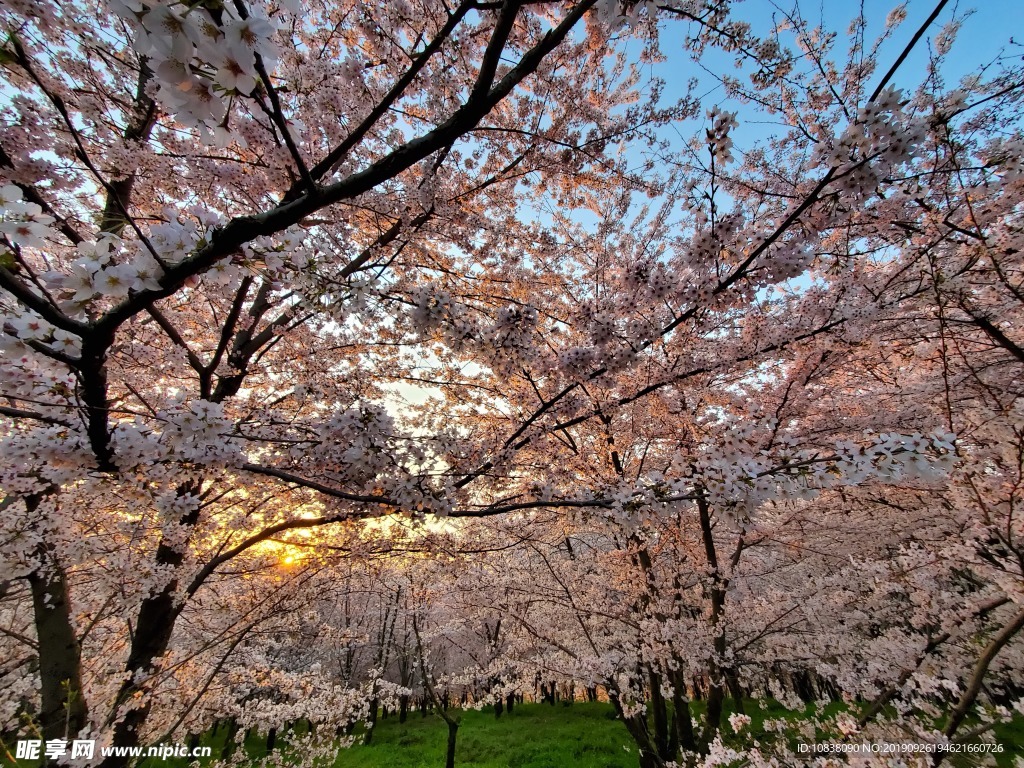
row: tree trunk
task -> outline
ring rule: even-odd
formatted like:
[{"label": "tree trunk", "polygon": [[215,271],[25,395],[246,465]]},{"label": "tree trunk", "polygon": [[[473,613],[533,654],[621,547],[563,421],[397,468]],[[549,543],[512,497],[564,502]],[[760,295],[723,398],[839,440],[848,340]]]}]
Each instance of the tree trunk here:
[{"label": "tree trunk", "polygon": [[724,694],[724,687],[720,684],[712,682],[710,690],[708,694],[705,726],[701,738],[701,747],[706,750],[717,733],[720,727],[723,712]]},{"label": "tree trunk", "polygon": [[375,698],[371,700],[366,732],[364,738],[364,745],[370,745],[373,737],[373,735],[377,721],[379,708],[379,700]]},{"label": "tree trunk", "polygon": [[[967,686],[950,716],[942,732],[951,739],[966,717],[982,689],[984,678],[993,660],[1003,647],[1009,643],[1017,633],[1024,629],[1024,610],[1020,610],[990,641],[977,661]],[[936,752],[932,763],[937,767],[946,755],[942,752]]]},{"label": "tree trunk", "polygon": [[639,757],[639,764],[640,768],[664,768],[665,764],[654,750],[641,750]]},{"label": "tree trunk", "polygon": [[506,709],[509,715],[511,715],[514,707],[516,697],[514,693],[509,693],[505,699],[505,703]]},{"label": "tree trunk", "polygon": [[[128,674],[115,699],[115,718],[131,702],[138,691],[144,693],[145,682],[152,672],[155,662],[165,653],[170,641],[178,612],[173,595],[176,589],[175,584],[167,587],[156,596],[144,600],[140,609],[126,667]],[[144,696],[142,705],[128,706],[122,717],[115,721],[112,744],[121,747],[133,747],[141,745],[141,731],[150,711],[151,704]],[[110,755],[100,763],[102,768],[125,768],[132,760],[127,756]]]},{"label": "tree trunk", "polygon": [[726,639],[724,629],[718,626],[725,603],[727,583],[721,575],[712,528],[710,508],[706,499],[702,497],[697,500],[701,530],[707,561],[712,573],[712,584],[709,591],[711,604],[710,624],[717,630],[713,641],[715,656],[709,664],[707,706],[705,727],[701,736],[701,748],[706,749],[720,728],[724,699],[724,685],[728,670],[722,668],[719,663],[726,655]]},{"label": "tree trunk", "polygon": [[697,752],[697,745],[693,727],[690,703],[686,693],[686,688],[682,674],[677,672],[673,678],[673,731],[677,744],[676,753],[679,748],[691,752]]},{"label": "tree trunk", "polygon": [[734,672],[729,672],[726,678],[730,693],[734,703],[734,711],[740,714],[745,714],[743,699],[743,693],[739,683],[738,677]]},{"label": "tree trunk", "polygon": [[[146,686],[158,659],[164,655],[169,645],[177,618],[182,607],[177,598],[178,580],[174,577],[158,593],[143,600],[137,618],[125,670],[126,675],[115,699],[113,711],[114,726],[112,743],[117,747],[140,747],[143,727],[151,708],[151,703],[146,696]],[[186,544],[161,540],[157,548],[155,559],[157,565],[173,573],[183,564]],[[100,763],[100,768],[126,768],[132,759],[126,755],[110,755]],[[192,529],[198,521],[201,506],[197,502],[194,507],[181,517],[178,524],[187,529]],[[177,495],[181,498],[198,495],[200,488],[197,483],[186,483],[177,488]],[[137,705],[130,704],[141,692],[143,704]]]},{"label": "tree trunk", "polygon": [[459,724],[458,720],[452,719],[447,720],[448,732],[445,768],[454,768],[455,762],[456,741]]},{"label": "tree trunk", "polygon": [[660,757],[668,762],[674,758],[674,749],[671,749],[671,740],[669,732],[669,721],[666,701],[661,691],[661,676],[650,669],[649,674],[651,693],[649,705],[653,715],[654,735],[654,745]]},{"label": "tree trunk", "polygon": [[815,688],[809,674],[804,670],[798,670],[792,674],[793,685],[796,692],[800,699],[806,703],[811,703],[817,698]]},{"label": "tree trunk", "polygon": [[609,697],[616,711],[639,750],[639,762],[640,768],[664,768],[664,762],[661,758],[655,745],[651,738],[646,719],[643,715],[634,715],[626,718],[620,699],[610,686],[608,690]]},{"label": "tree trunk", "polygon": [[42,566],[27,577],[32,595],[34,618],[39,648],[39,664],[41,709],[39,715],[43,740],[75,738],[87,724],[88,712],[83,692],[81,673],[81,649],[72,621],[65,571],[52,559],[52,551],[42,546],[38,550],[42,557]]},{"label": "tree trunk", "polygon": [[405,723],[407,719],[409,703],[409,695],[404,695],[399,697],[399,723]]},{"label": "tree trunk", "polygon": [[221,759],[226,760],[231,756],[235,748],[235,736],[237,732],[237,722],[232,719],[229,724],[223,746],[221,752]]}]

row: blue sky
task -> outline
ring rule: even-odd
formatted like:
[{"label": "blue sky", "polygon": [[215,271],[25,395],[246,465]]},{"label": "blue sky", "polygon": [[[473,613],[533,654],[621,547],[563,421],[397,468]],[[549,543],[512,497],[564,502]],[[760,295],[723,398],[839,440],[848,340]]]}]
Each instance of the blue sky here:
[{"label": "blue sky", "polygon": [[[912,90],[922,81],[928,62],[928,45],[954,17],[963,20],[954,46],[940,70],[947,87],[955,87],[962,77],[993,61],[1000,54],[1018,59],[1024,55],[1024,45],[1010,43],[1013,36],[1024,43],[1024,0],[963,0],[949,2],[893,78],[893,84],[905,90]],[[667,61],[652,68],[652,74],[666,80],[666,98],[685,95],[686,82],[695,76],[701,82],[697,92],[707,108],[719,103],[723,109],[738,112],[740,127],[734,137],[737,147],[743,148],[778,131],[779,127],[764,123],[749,107],[725,98],[724,89],[715,82],[715,74],[726,74],[746,79],[734,66],[735,56],[709,50],[703,59],[703,69],[694,64],[679,45],[672,45],[672,34],[683,34],[681,25],[671,20],[662,22],[663,48]],[[837,0],[812,1],[799,3],[803,19],[840,34],[835,46],[836,55],[842,55],[848,47],[848,31],[851,21],[863,6],[867,25],[865,36],[868,41],[874,40],[884,29],[888,15],[899,3],[894,0],[864,0],[860,3]],[[937,1],[908,1],[906,19],[880,50],[872,85],[882,77],[936,6]],[[792,11],[793,0],[736,0],[734,7],[734,17],[750,22],[755,33],[764,33],[772,28],[773,18],[784,19],[781,9]]]}]

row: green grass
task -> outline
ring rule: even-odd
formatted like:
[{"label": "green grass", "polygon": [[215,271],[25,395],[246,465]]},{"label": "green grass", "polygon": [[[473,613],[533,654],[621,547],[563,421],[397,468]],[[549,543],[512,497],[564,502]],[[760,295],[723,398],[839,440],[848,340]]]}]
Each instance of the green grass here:
[{"label": "green grass", "polygon": [[[456,751],[456,768],[560,768],[567,765],[589,768],[638,768],[637,748],[608,703],[523,704],[496,720],[492,709],[462,711]],[[363,745],[357,732],[357,745],[339,750],[331,768],[443,768],[448,727],[433,713],[424,718],[414,710],[403,725],[395,715],[379,721],[371,745]],[[747,702],[747,714],[752,717],[751,732],[736,736],[726,722],[721,735],[727,744],[742,749],[753,735],[769,751],[778,740],[787,743],[791,751],[802,738],[796,730],[801,721],[813,716],[813,705],[802,711],[789,711],[774,701]],[[1024,754],[1024,718],[1017,714],[1011,721],[994,728],[994,740],[1005,748],[995,755],[997,767],[1010,768],[1016,756]],[[266,734],[251,733],[246,736],[243,748],[253,768],[266,764]],[[222,727],[215,733],[205,733],[199,743],[213,747],[213,757],[219,757],[229,730]],[[945,764],[953,768],[967,768],[981,764],[979,754],[951,755]],[[186,759],[142,760],[137,768],[188,768]],[[784,734],[764,734],[761,727],[766,718],[786,720],[794,726]],[[285,734],[280,735],[277,748],[285,765],[291,764]],[[825,713],[830,716],[849,708],[840,702],[827,705]],[[815,742],[836,741],[835,734],[818,733]],[[703,702],[692,702],[695,720],[703,713]],[[0,753],[0,766],[12,764]],[[26,760],[18,768],[30,768]],[[726,701],[726,717],[731,708]]]},{"label": "green grass", "polygon": [[[559,768],[563,766],[586,766],[590,768],[637,768],[637,748],[610,705],[605,703],[576,703],[570,706],[560,703],[555,706],[540,704],[516,705],[511,715],[507,713],[496,719],[492,708],[462,711],[456,751],[456,768]],[[339,749],[332,768],[444,768],[448,726],[437,716],[431,713],[425,718],[417,711],[412,711],[403,725],[395,714],[379,721],[371,744]],[[251,733],[245,739],[243,747],[255,768],[263,764],[266,753],[266,734]],[[213,758],[220,757],[227,733],[227,728],[220,728],[216,734],[205,733],[199,743],[213,748]],[[187,768],[188,760],[172,758],[161,760],[153,758],[140,761],[138,768]],[[287,738],[282,734],[276,747],[287,756]],[[20,761],[17,768],[28,768],[30,761]],[[0,751],[0,765],[10,765]],[[200,760],[201,765],[211,760]]]},{"label": "green grass", "polygon": [[[636,748],[622,723],[616,720],[610,704],[576,703],[571,706],[536,704],[517,705],[511,715],[507,713],[496,719],[492,709],[463,712],[458,734],[455,764],[461,768],[553,768],[577,765],[598,768],[637,768]],[[379,722],[370,746],[357,745],[340,752],[333,768],[441,768],[444,764],[447,727],[437,716],[424,718],[416,711],[401,725],[395,716]]]}]

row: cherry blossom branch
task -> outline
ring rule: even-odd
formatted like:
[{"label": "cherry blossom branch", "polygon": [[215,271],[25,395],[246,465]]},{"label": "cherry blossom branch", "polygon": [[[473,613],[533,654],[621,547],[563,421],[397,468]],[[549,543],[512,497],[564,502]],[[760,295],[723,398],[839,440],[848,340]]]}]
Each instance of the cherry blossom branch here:
[{"label": "cherry blossom branch", "polygon": [[878,84],[869,98],[869,102],[874,101],[881,93],[920,40],[930,26],[935,20],[947,4],[949,0],[939,0],[931,14],[919,28]]},{"label": "cherry blossom branch", "polygon": [[[392,509],[378,514],[389,514],[403,507],[400,502],[388,496],[360,494],[344,491],[281,469],[263,466],[253,463],[244,463],[241,467],[245,471],[275,478],[341,500],[362,504],[378,505]],[[511,512],[550,508],[611,508],[614,504],[613,500],[601,498],[572,500],[535,500],[496,505],[488,505],[472,508],[455,509],[448,513],[448,517],[487,517]],[[309,522],[312,527],[345,520],[371,516],[365,513],[347,513],[341,516],[294,521],[286,524],[290,527],[301,527],[302,522]],[[677,500],[688,498],[681,496]]]},{"label": "cherry blossom branch", "polygon": [[[713,372],[716,368],[726,365],[726,361],[721,361],[720,366],[714,366],[694,368],[671,376],[642,388],[629,395],[618,398],[610,403],[613,407],[622,407],[640,399],[666,386],[700,375]],[[786,341],[770,345],[749,354],[728,361],[730,363],[744,362],[752,360],[768,352],[780,351],[798,342],[812,338],[827,332],[843,324],[844,320],[836,320],[810,331],[797,335]],[[596,411],[590,411],[576,417],[554,424],[551,429],[562,429],[582,423],[598,415]],[[527,437],[515,444],[514,448],[525,447],[531,438]]]},{"label": "cherry blossom branch", "polygon": [[206,693],[235,650],[256,626],[263,621],[262,617],[241,630],[227,648],[213,668],[205,681],[188,704],[183,708],[179,716],[166,731],[158,743],[169,741],[174,732],[188,716]]},{"label": "cherry blossom branch", "polygon": [[[839,167],[832,167],[816,185],[814,189],[790,214],[744,261],[713,289],[712,295],[719,295],[744,276],[750,267],[765,250],[782,236],[817,199],[820,193],[837,173]],[[578,381],[567,386],[533,413],[505,442],[504,447],[518,449],[529,443],[529,438],[519,439],[541,416],[580,385]],[[696,304],[688,310],[680,314],[659,331],[658,338],[666,336],[686,321],[694,317],[702,307]],[[679,379],[673,379],[646,387],[633,397],[620,399],[616,405],[624,405]],[[482,472],[487,471],[494,466],[488,461],[478,470],[463,477],[455,484],[459,489],[472,482]],[[557,424],[553,429],[562,429],[582,422],[597,414],[592,412],[584,416]],[[591,381],[607,373],[607,367],[602,367],[588,374],[587,381]],[[684,379],[705,372],[709,369],[701,369],[684,375]],[[640,349],[645,349],[654,344],[653,340],[640,344]],[[841,324],[837,322],[828,327]],[[760,352],[772,350],[769,348]]]},{"label": "cherry blossom branch", "polygon": [[[43,196],[34,185],[18,182],[13,182],[22,192],[26,200],[40,206],[43,211],[55,219],[58,229],[74,245],[84,241],[84,237],[73,228],[65,217],[61,216]],[[0,167],[15,170],[14,162],[0,145]]]},{"label": "cherry blossom branch", "polygon": [[247,274],[242,280],[221,329],[216,349],[211,357],[209,364],[204,370],[206,374],[201,383],[205,393],[211,390],[210,382],[210,374],[218,368],[233,334],[250,288],[255,279]]},{"label": "cherry blossom branch", "polygon": [[[266,68],[262,54],[258,51],[253,51],[256,70],[264,86],[272,108],[270,117],[276,124],[283,137],[286,146],[295,164],[301,179],[311,195],[315,195],[318,190],[317,185],[300,153],[288,126],[288,121],[284,114],[278,93],[272,82],[270,75]],[[246,5],[240,0],[235,0],[234,6],[242,20],[248,20],[249,14]]]},{"label": "cherry blossom branch", "polygon": [[[840,166],[832,166],[805,197],[799,205],[792,209],[781,224],[762,242],[723,280],[716,285],[712,292],[713,297],[721,294],[747,274],[748,270],[765,251],[782,237],[819,198],[821,194],[831,181],[839,175]],[[936,8],[906,46],[867,100],[873,103],[881,94],[893,76],[949,0],[940,0]],[[574,383],[567,386],[550,400],[546,402],[521,424],[505,442],[504,447],[518,449],[529,443],[530,439],[518,439],[546,412],[578,387],[580,383]],[[663,337],[697,314],[700,306],[694,305],[661,329],[657,337]],[[491,462],[485,462],[479,469],[466,475],[456,483],[456,488],[464,487],[494,466]],[[592,413],[583,417],[556,425],[555,429],[571,426],[596,414]],[[704,20],[670,7],[662,7],[662,9],[688,16],[691,20],[704,24]],[[606,373],[607,368],[601,368],[588,374],[587,380],[593,380]],[[641,349],[645,349],[655,342],[651,340],[641,345]],[[651,385],[650,392],[666,384]],[[636,398],[621,400],[618,404],[623,405]],[[637,397],[647,393],[641,390]]]},{"label": "cherry blossom branch", "polygon": [[[363,121],[333,150],[310,170],[311,179],[318,180],[338,166],[349,152],[355,147],[412,83],[429,60],[442,46],[465,16],[476,4],[471,0],[467,0],[460,4],[456,10],[448,15],[446,23],[421,53],[415,56],[409,69],[399,78],[388,92],[374,107]],[[282,197],[282,202],[290,202],[300,195],[298,188],[294,187]]]},{"label": "cherry blossom branch", "polygon": [[[952,637],[951,633],[943,632],[928,641],[924,649],[918,654],[914,664],[901,672],[896,682],[887,687],[883,692],[876,697],[858,719],[858,729],[862,728],[883,710],[885,706],[910,678],[913,674],[931,654]],[[1009,598],[1001,597],[989,600],[972,613],[974,617],[981,617],[1009,602]]]},{"label": "cherry blossom branch", "polygon": [[996,324],[979,312],[970,308],[965,301],[961,301],[960,306],[979,328],[987,334],[994,342],[1007,351],[1020,362],[1024,363],[1024,349],[1008,337],[1003,332]]},{"label": "cherry blossom branch", "polygon": [[360,195],[396,176],[468,132],[521,82],[538,68],[544,59],[565,40],[569,33],[597,0],[582,0],[532,48],[521,57],[517,65],[508,72],[478,101],[463,105],[447,120],[429,132],[408,142],[366,168],[322,189],[316,196],[308,194],[256,215],[238,217],[214,231],[208,243],[178,265],[168,265],[160,281],[161,289],[138,292],[109,311],[92,326],[98,330],[112,331],[154,301],[174,294],[188,278],[202,272],[254,239],[281,231],[329,205]]},{"label": "cherry blossom branch", "polygon": [[[127,201],[122,200],[116,188],[104,176],[92,161],[86,148],[82,135],[76,126],[64,99],[46,85],[35,69],[30,58],[17,38],[12,36],[11,40],[18,63],[55,108],[71,136],[77,150],[76,155],[89,170],[95,180],[107,193],[107,207],[113,202],[124,217],[124,222],[116,222],[104,215],[103,224],[113,227],[112,231],[121,228],[117,225],[129,224],[155,261],[162,267],[166,266],[159,255],[127,209]],[[152,122],[155,118],[155,112],[150,118],[149,126],[141,128],[140,139],[152,126]],[[131,179],[131,183],[125,187],[125,194],[129,193],[135,179]],[[144,77],[144,71],[139,78]],[[144,97],[144,87],[142,91]]]},{"label": "cherry blossom branch", "polygon": [[479,72],[475,83],[466,103],[467,106],[485,103],[495,78],[498,65],[503,51],[514,26],[515,21],[522,3],[515,0],[503,0],[490,39],[483,55]]},{"label": "cherry blossom branch", "polygon": [[19,302],[33,311],[52,325],[63,330],[79,335],[88,330],[89,326],[79,321],[69,318],[50,303],[34,292],[21,280],[5,267],[0,266],[0,287],[16,298]]},{"label": "cherry blossom branch", "polygon": [[[141,58],[139,64],[139,73],[134,104],[134,114],[126,127],[122,137],[125,143],[146,141],[156,123],[157,113],[156,103],[145,93],[154,73],[145,58]],[[130,218],[128,210],[137,175],[135,171],[124,173],[125,169],[121,167],[122,177],[106,185],[108,193],[106,202],[100,219],[99,228],[101,232],[117,233]]]},{"label": "cherry blossom branch", "polygon": [[174,344],[184,351],[191,366],[196,372],[201,374],[205,369],[204,365],[197,355],[193,351],[178,331],[161,312],[157,309],[154,304],[146,308],[147,313],[153,318]]},{"label": "cherry blossom branch", "polygon": [[[1020,610],[1014,616],[991,640],[977,661],[967,687],[949,718],[943,732],[948,737],[952,737],[967,715],[981,690],[983,680],[994,658],[1013,638],[1024,626],[1024,610]],[[937,752],[933,760],[933,766],[939,765],[945,757],[945,753]]]},{"label": "cherry blossom branch", "polygon": [[[480,75],[488,84],[440,126],[400,147],[363,170],[315,194],[311,193],[258,215],[238,217],[214,231],[208,242],[191,257],[176,265],[164,264],[140,231],[140,237],[164,268],[160,289],[137,292],[93,322],[85,324],[73,321],[36,296],[7,270],[0,266],[0,285],[55,326],[73,332],[82,337],[81,377],[83,399],[88,417],[87,431],[91,447],[101,470],[113,469],[109,430],[105,358],[120,325],[158,300],[174,294],[187,279],[204,271],[251,240],[278,232],[331,204],[362,194],[402,172],[468,132],[524,79],[535,71],[541,63],[566,37],[596,0],[584,0],[574,8],[532,48],[521,57],[517,65],[491,87],[497,64],[494,52],[488,57]],[[47,94],[63,117],[87,164],[93,168],[59,94]],[[511,3],[500,17],[492,42],[507,40],[517,5]],[[26,60],[24,64],[39,86],[44,87]],[[23,60],[26,56],[15,39],[16,49]],[[109,185],[97,174],[98,181],[110,192]]]},{"label": "cherry blossom branch", "polygon": [[58,426],[62,426],[70,429],[74,429],[74,425],[64,420],[51,416],[28,410],[4,406],[0,406],[0,415],[6,416],[17,419],[29,419]]}]

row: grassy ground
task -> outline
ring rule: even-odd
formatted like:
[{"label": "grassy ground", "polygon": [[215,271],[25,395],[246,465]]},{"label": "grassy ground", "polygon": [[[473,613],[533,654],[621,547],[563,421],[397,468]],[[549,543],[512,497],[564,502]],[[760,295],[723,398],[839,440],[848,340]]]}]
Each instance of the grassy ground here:
[{"label": "grassy ground", "polygon": [[[564,766],[580,766],[584,768],[638,768],[637,748],[608,703],[577,703],[573,705],[526,704],[517,706],[512,714],[495,719],[492,709],[464,712],[459,730],[456,755],[456,768],[560,768]],[[433,714],[424,719],[415,711],[403,725],[395,716],[379,722],[371,746],[359,744],[339,752],[333,768],[439,768],[443,767],[447,732],[445,724]],[[751,730],[765,747],[779,737],[788,742],[790,749],[795,749],[797,736],[775,736],[763,733],[762,724],[765,719],[785,719],[795,724],[811,714],[811,706],[804,712],[786,710],[776,702],[762,701],[760,707],[749,701],[746,713],[752,717]],[[1024,718],[1017,716],[1013,720],[994,729],[995,741],[1003,746],[1004,752],[994,754],[998,768],[1013,768],[1015,757],[1024,756]],[[943,763],[951,768],[968,768],[982,764],[979,754],[953,754]],[[737,739],[726,723],[722,736],[726,742],[738,746],[748,738]],[[848,708],[840,702],[827,705],[826,714],[830,716]],[[249,744],[249,751],[258,765],[262,743]],[[702,715],[704,702],[693,702],[694,716]],[[828,735],[818,734],[817,741],[833,741]],[[726,702],[726,716],[731,708]]]},{"label": "grassy ground", "polygon": [[[496,719],[492,709],[462,712],[456,751],[456,768],[561,768],[566,765],[587,768],[638,768],[637,750],[622,723],[616,719],[609,703],[577,703],[573,705],[518,704],[512,714]],[[447,733],[446,725],[433,713],[425,718],[413,711],[404,725],[395,716],[379,721],[371,746],[360,744],[339,751],[332,768],[443,768]],[[798,737],[794,731],[782,736],[762,733],[761,726],[765,718],[782,719],[798,724],[809,712],[789,711],[774,702],[762,702],[763,710],[749,703],[747,712],[752,718],[751,731],[764,747],[781,738],[794,750]],[[1011,722],[994,728],[995,741],[1003,746],[1004,752],[995,755],[998,767],[1011,768],[1016,756],[1024,756],[1024,717],[1016,716]],[[253,768],[266,764],[266,735],[252,733],[243,745]],[[187,759],[142,760],[138,768],[188,768]],[[944,763],[952,768],[967,768],[981,764],[979,754],[954,755]],[[214,756],[220,756],[227,730],[222,728],[217,734],[205,734],[200,743],[213,747]],[[727,724],[722,735],[728,744],[736,738]],[[827,714],[832,715],[845,708],[843,704],[829,704]],[[288,765],[287,746],[282,738],[278,748],[285,751],[284,763]],[[0,749],[0,766],[12,765]],[[702,702],[694,702],[695,716],[702,711]],[[817,741],[832,741],[828,735],[819,733]],[[17,768],[29,768],[29,761],[20,761]]]},{"label": "grassy ground", "polygon": [[[463,712],[459,730],[456,753],[456,765],[462,768],[552,768],[577,765],[598,768],[637,768],[636,750],[623,724],[615,719],[611,707],[606,704],[577,703],[571,706],[532,704],[516,705],[512,714],[496,719],[492,710]],[[417,711],[402,725],[395,716],[379,722],[370,746],[358,745],[339,753],[334,768],[439,768],[444,765],[447,732],[445,724],[431,714],[424,720]]]},{"label": "grassy ground", "polygon": [[[495,719],[492,710],[464,713],[460,728],[456,756],[456,768],[560,768],[564,766],[581,766],[587,768],[636,768],[638,762],[636,748],[621,722],[616,719],[610,705],[577,703],[572,706],[534,704],[518,705],[512,715]],[[381,722],[370,746],[358,745],[339,753],[333,768],[442,768],[447,728],[436,716],[422,718],[416,712],[403,726],[394,717]],[[1024,755],[1024,718],[1018,717],[994,729],[995,741],[1003,746],[1004,751],[994,755],[999,768],[1012,768],[1016,757]],[[752,731],[764,745],[774,739],[760,732],[765,718],[785,719],[795,723],[808,714],[786,710],[775,702],[763,702],[764,709],[748,705]],[[943,763],[951,768],[965,768],[981,765],[981,754],[953,754]],[[834,715],[847,707],[835,702],[826,708],[827,714]],[[728,744],[736,738],[727,724],[722,734]],[[694,702],[695,715],[702,711],[702,702]],[[791,735],[785,738],[794,749],[796,743]],[[820,741],[832,741],[821,733]]]}]

